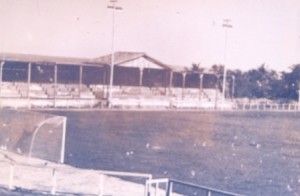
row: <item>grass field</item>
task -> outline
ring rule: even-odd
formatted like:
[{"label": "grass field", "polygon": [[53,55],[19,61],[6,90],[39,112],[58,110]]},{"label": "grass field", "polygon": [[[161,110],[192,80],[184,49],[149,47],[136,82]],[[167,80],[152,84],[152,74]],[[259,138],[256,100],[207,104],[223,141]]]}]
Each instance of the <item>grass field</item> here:
[{"label": "grass field", "polygon": [[68,117],[67,134],[66,162],[77,167],[152,173],[156,177],[169,177],[238,193],[257,196],[273,196],[277,195],[292,196],[300,195],[300,124],[299,119],[300,113],[276,112],[195,112],[149,111],[94,111],[92,112],[50,112]]}]

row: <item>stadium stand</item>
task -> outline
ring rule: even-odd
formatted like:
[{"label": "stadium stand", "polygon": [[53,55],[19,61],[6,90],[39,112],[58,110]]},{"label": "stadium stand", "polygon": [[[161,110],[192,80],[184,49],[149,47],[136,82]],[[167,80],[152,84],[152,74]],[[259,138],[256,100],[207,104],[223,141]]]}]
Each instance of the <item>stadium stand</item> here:
[{"label": "stadium stand", "polygon": [[[144,53],[122,52],[115,52],[115,65],[112,87],[109,83],[111,54],[93,59],[87,59],[17,54],[2,54],[2,58],[0,70],[2,76],[0,79],[0,107],[19,107],[30,108],[35,107],[50,108],[54,107],[67,108],[89,108],[110,106],[120,108],[214,108],[221,97],[220,89],[216,89],[217,76],[213,74],[202,72],[200,73],[192,72],[184,68],[178,69],[160,62]],[[110,91],[112,97],[108,96]]]},{"label": "stadium stand", "polygon": [[1,96],[5,98],[16,98],[20,97],[19,91],[18,90],[14,85],[13,83],[5,82],[3,82],[1,86]]}]

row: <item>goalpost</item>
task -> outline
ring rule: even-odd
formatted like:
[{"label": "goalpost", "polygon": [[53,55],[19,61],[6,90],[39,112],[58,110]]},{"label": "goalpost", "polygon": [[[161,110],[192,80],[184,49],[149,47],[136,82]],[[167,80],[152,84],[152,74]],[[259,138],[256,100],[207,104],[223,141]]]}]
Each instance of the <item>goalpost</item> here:
[{"label": "goalpost", "polygon": [[0,110],[0,149],[9,151],[28,157],[33,157],[59,163],[64,163],[65,159],[66,133],[67,119],[65,116],[60,116],[52,115],[41,113],[30,112],[10,111]]}]

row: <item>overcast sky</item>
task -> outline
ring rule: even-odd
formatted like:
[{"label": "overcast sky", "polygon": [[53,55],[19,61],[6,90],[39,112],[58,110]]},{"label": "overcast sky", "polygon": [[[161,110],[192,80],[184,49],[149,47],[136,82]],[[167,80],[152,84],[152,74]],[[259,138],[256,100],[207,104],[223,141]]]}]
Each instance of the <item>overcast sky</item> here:
[{"label": "overcast sky", "polygon": [[[294,0],[150,0],[118,0],[118,5],[124,9],[116,12],[116,18],[115,51],[145,52],[150,56],[165,63],[180,66],[189,66],[193,63],[199,63],[204,67],[209,67],[214,64],[225,64],[231,69],[248,70],[259,66],[264,63],[271,69],[279,71],[286,70],[292,65],[300,62],[300,0]],[[106,8],[110,0],[0,0],[0,51],[7,52],[79,57],[97,57],[111,52],[111,43],[112,11]],[[227,46],[225,51],[226,28],[222,27],[224,19],[231,19],[232,28],[227,29]]]}]

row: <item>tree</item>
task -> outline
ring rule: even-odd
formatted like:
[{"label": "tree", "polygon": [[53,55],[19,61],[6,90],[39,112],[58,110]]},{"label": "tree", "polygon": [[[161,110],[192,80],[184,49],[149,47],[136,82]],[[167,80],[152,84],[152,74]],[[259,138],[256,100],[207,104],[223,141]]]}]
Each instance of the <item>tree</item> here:
[{"label": "tree", "polygon": [[[235,78],[234,85],[232,80],[230,87],[233,88],[234,88],[234,93],[233,97],[247,97],[247,93],[248,91],[245,85],[244,73],[240,70],[236,69],[237,70],[228,70],[228,74],[227,74],[230,78],[234,77]],[[233,85],[235,86],[232,86]]]},{"label": "tree", "polygon": [[277,89],[278,81],[278,74],[273,70],[269,70],[267,69],[265,64],[262,64],[261,66],[256,69],[252,69],[244,73],[240,72],[242,71],[238,71],[235,73],[236,81],[236,95],[237,97],[258,98],[266,98],[273,99],[275,94],[273,91]]},{"label": "tree", "polygon": [[205,69],[205,68],[200,67],[200,63],[192,63],[192,66],[189,70],[189,71],[197,73],[203,73]]},{"label": "tree", "polygon": [[[299,96],[298,93],[300,89],[300,64],[295,65],[291,66],[290,71],[280,73],[280,74],[273,70],[268,69],[266,65],[262,63],[262,65],[255,69],[253,69],[243,72],[240,70],[227,70],[227,87],[226,89],[228,94],[232,88],[233,82],[232,75],[235,79],[235,93],[234,97],[241,98],[251,98],[249,99],[265,98],[275,100],[281,99],[290,100],[297,100]],[[221,91],[222,85],[223,65],[214,65],[210,69],[218,78],[218,87]]]},{"label": "tree", "polygon": [[222,65],[218,65],[214,64],[210,69],[210,71],[217,75],[223,75],[224,73],[224,66]]},{"label": "tree", "polygon": [[188,68],[187,71],[188,72],[186,76],[186,87],[189,87],[194,88],[199,87],[200,79],[200,74],[204,72],[205,69],[200,67],[200,63],[192,63],[192,64],[191,68]]},{"label": "tree", "polygon": [[280,98],[291,99],[297,100],[298,98],[298,91],[300,88],[300,64],[296,64],[298,65],[293,65],[290,72],[283,72],[282,75],[282,80],[281,87],[282,85],[280,96],[282,97]]}]

